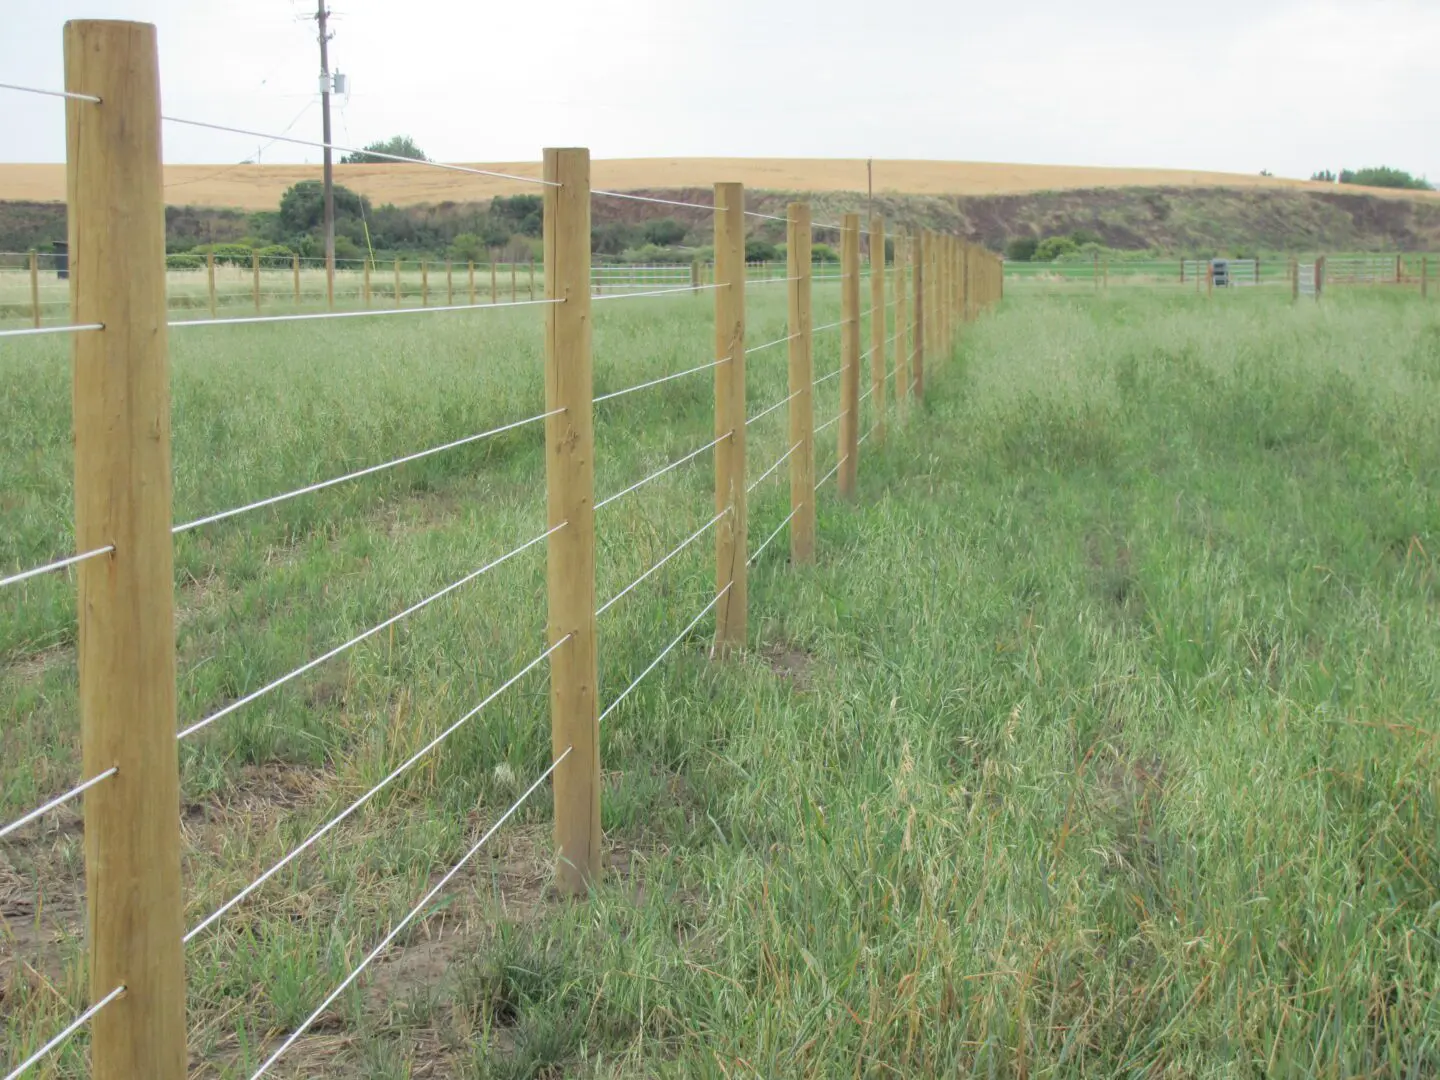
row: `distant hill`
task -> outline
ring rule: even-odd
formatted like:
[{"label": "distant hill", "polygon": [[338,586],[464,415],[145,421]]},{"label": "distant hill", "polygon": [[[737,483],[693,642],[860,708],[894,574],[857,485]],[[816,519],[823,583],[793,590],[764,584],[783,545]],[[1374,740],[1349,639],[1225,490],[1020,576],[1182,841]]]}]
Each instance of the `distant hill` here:
[{"label": "distant hill", "polygon": [[[1440,193],[1377,189],[1229,174],[960,163],[877,161],[874,209],[894,225],[952,229],[997,250],[1016,237],[1093,232],[1109,247],[1181,253],[1440,250]],[[846,210],[866,211],[865,161],[712,159],[595,161],[594,187],[706,204],[712,196],[708,179],[744,179],[750,207],[781,215],[789,199],[808,198],[816,221],[836,221]],[[247,235],[247,211],[274,208],[287,184],[317,176],[315,167],[279,166],[172,166],[166,170],[171,234],[223,242]],[[452,221],[455,233],[496,195],[538,191],[533,185],[403,165],[337,166],[339,181],[379,203],[392,200],[429,225]],[[63,167],[0,165],[0,250],[22,251],[64,236]],[[709,215],[701,210],[600,198],[594,202],[594,222],[640,222],[664,215],[703,228]],[[783,224],[755,221],[751,228],[772,239],[783,239]],[[511,162],[484,166],[533,176],[537,164]]]}]

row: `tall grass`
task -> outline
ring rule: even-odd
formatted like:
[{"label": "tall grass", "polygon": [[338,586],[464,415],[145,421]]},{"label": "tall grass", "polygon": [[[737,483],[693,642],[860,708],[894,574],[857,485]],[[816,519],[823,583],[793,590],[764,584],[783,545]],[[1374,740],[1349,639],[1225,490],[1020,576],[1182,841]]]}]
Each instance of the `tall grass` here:
[{"label": "tall grass", "polygon": [[[549,894],[544,798],[534,801],[435,915],[297,1047],[289,1076],[1432,1075],[1440,1065],[1437,764],[1440,320],[1411,296],[1340,292],[1295,308],[1262,291],[1215,298],[1131,289],[1094,297],[1024,295],[970,329],[907,426],[864,448],[857,502],[821,501],[818,565],[787,567],[781,541],[754,573],[751,651],[733,664],[706,660],[703,627],[606,722],[604,820],[612,871],[586,903]],[[527,431],[179,541],[182,721],[235,697],[541,530],[539,431]],[[252,328],[174,340],[177,517],[197,514],[541,410],[537,317],[520,310],[351,329]],[[543,647],[539,553],[515,561],[183,746],[189,923],[205,914]],[[297,1022],[549,758],[544,678],[537,672],[190,948],[192,1048],[197,1075],[246,1076],[273,1035]],[[4,817],[73,781],[76,766],[70,594],[60,580],[3,598]],[[3,1037],[13,1055],[82,1002],[77,825],[64,815],[0,855],[0,884],[40,911],[11,920]],[[69,542],[64,348],[40,340],[2,352],[6,566],[63,551]],[[711,392],[704,374],[598,407],[601,494],[708,440]],[[708,302],[686,296],[597,307],[597,390],[702,362],[712,345]],[[600,513],[600,596],[610,596],[708,517],[710,474],[702,459]],[[702,542],[602,618],[602,701],[611,699],[711,595],[710,549]],[[750,357],[752,412],[784,395],[784,349]],[[755,290],[752,341],[782,336],[783,295]],[[784,421],[752,428],[752,476],[785,449]],[[756,539],[784,516],[783,480],[756,491]],[[61,1058],[61,1075],[82,1075],[83,1041]],[[833,334],[818,347],[817,373],[837,362]]]}]

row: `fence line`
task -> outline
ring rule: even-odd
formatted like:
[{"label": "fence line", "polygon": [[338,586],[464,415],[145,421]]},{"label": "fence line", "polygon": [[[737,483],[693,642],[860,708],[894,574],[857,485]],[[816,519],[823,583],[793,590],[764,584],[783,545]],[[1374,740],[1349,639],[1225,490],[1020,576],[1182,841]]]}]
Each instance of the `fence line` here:
[{"label": "fence line", "polygon": [[[534,304],[545,314],[545,412],[463,439],[184,523],[174,524],[170,498],[169,385],[165,335],[138,331],[167,321],[155,29],[141,24],[80,20],[65,27],[67,92],[101,99],[67,143],[75,264],[99,269],[71,277],[72,311],[93,334],[75,334],[76,546],[84,552],[4,579],[5,584],[76,565],[84,784],[36,808],[0,834],[23,828],[83,792],[92,917],[87,929],[91,999],[94,1003],[10,1073],[19,1077],[88,1023],[97,1077],[181,1080],[186,1062],[184,945],[225,916],[536,667],[549,662],[552,760],[531,785],[251,1075],[263,1076],[412,921],[420,918],[457,873],[542,785],[552,784],[556,884],[579,894],[601,876],[599,727],[713,611],[712,660],[749,646],[747,570],[788,526],[795,563],[813,560],[816,491],[839,473],[843,497],[852,498],[860,447],[884,420],[884,390],[858,388],[860,363],[868,356],[895,385],[896,407],[923,395],[923,360],[947,357],[964,324],[1002,297],[1004,271],[995,257],[954,238],[923,231],[898,235],[896,273],[885,273],[884,223],[871,222],[871,304],[860,309],[860,216],[848,213],[840,226],[812,224],[807,203],[791,202],[784,217],[745,210],[741,184],[715,185],[715,281],[667,289],[596,295],[589,229],[591,197],[621,194],[590,190],[588,150],[545,150],[543,181],[544,193],[544,298],[498,304],[182,321],[175,326],[223,325]],[[545,427],[547,530],[472,573],[176,733],[173,581],[175,535],[542,420]],[[548,647],[468,712],[186,932],[180,870],[178,742],[544,541],[547,549]],[[715,371],[714,432],[710,441],[600,501],[594,501],[594,404],[706,370]],[[715,295],[715,360],[616,391],[594,394],[591,303],[699,291]],[[595,603],[594,513],[713,449],[716,504],[707,521],[606,602]],[[708,601],[602,711],[598,706],[596,619],[713,531],[716,586]],[[744,370],[746,353],[788,345],[789,396],[747,418]],[[746,286],[786,283],[790,314],[786,335],[750,348],[745,343]],[[783,277],[754,277],[743,256],[746,218],[784,221],[791,241]],[[746,496],[789,464],[789,513],[749,552]],[[747,485],[745,439],[749,424],[788,406],[788,449]],[[816,326],[810,316],[814,281],[842,280],[842,319]],[[840,232],[842,273],[815,274],[809,240],[815,229]],[[814,380],[810,356],[816,333],[842,328],[839,371]],[[814,436],[839,423],[843,434],[834,467],[814,483]],[[816,427],[814,387],[841,376],[840,413]],[[908,341],[905,366],[884,371],[884,349]],[[872,319],[870,350],[860,351],[860,323]],[[123,881],[99,871],[116,864],[133,868]],[[117,219],[114,206],[141,206],[146,212]],[[159,425],[135,424],[133,416],[161,417]],[[857,434],[865,401],[871,427]],[[173,120],[242,134],[246,129]],[[428,303],[428,270],[422,266],[422,297]],[[446,295],[453,298],[453,273],[446,267]]]}]

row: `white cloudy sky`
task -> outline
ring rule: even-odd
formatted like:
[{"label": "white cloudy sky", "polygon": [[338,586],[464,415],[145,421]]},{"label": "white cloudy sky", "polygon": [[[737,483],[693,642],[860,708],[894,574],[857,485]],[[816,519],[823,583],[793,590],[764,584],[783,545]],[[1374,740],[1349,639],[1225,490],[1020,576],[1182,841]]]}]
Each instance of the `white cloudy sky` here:
[{"label": "white cloudy sky", "polygon": [[[1195,168],[1301,176],[1323,166],[1390,164],[1440,179],[1440,2],[1430,0],[931,0],[731,0],[726,5],[685,0],[550,0],[549,4],[461,0],[335,0],[332,66],[352,77],[352,92],[336,115],[336,141],[357,143],[407,131],[433,156],[451,160],[534,160],[543,145],[587,145],[597,157],[662,156],[886,157]],[[319,137],[314,0],[8,0],[0,46],[0,82],[61,85],[61,24],[69,16],[149,20],[159,25],[164,106],[168,113],[276,132],[297,119],[294,134]],[[58,103],[2,91],[0,161],[62,161],[63,119]],[[255,154],[257,140],[172,127],[165,134],[169,161],[232,163]],[[264,161],[316,161],[317,151],[273,145]]]}]

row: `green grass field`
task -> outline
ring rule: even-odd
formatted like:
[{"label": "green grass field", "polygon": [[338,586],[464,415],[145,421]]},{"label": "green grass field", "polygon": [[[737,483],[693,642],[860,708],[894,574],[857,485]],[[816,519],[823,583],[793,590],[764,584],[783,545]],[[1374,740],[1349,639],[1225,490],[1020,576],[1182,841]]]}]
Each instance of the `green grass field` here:
[{"label": "green grass field", "polygon": [[[1273,289],[1215,297],[1133,287],[1097,296],[1026,291],[966,330],[956,357],[931,366],[928,401],[881,445],[864,444],[857,503],[820,502],[818,565],[792,570],[782,536],[751,574],[751,651],[724,664],[707,660],[709,619],[615,712],[601,731],[610,873],[588,902],[566,902],[549,891],[548,793],[538,793],[443,897],[289,1054],[273,1075],[393,1078],[617,1076],[1428,1076],[1440,1071],[1440,587],[1440,316],[1411,293],[1357,289],[1293,307]],[[192,722],[543,531],[543,474],[538,426],[181,537],[176,547],[181,724]],[[521,309],[392,320],[184,330],[172,335],[177,517],[179,521],[542,411],[540,314]],[[188,924],[193,925],[543,649],[543,552],[539,546],[181,745]],[[549,762],[546,678],[535,671],[188,948],[193,1075],[245,1078]],[[68,809],[0,844],[0,1064],[34,1048],[86,1004],[79,815]],[[0,822],[78,780],[73,585],[61,576],[0,592]],[[0,568],[22,567],[70,551],[68,360],[63,340],[0,343]],[[597,406],[598,494],[614,491],[711,438],[709,372]],[[597,392],[705,362],[713,349],[710,299],[704,294],[596,305]],[[600,618],[602,704],[617,695],[713,595],[712,544],[702,540]],[[608,598],[711,516],[707,454],[599,512],[599,597]],[[786,394],[780,347],[749,357],[751,413]],[[750,341],[784,336],[784,294],[776,287],[751,290]],[[784,470],[752,496],[752,546],[786,514]],[[783,409],[750,428],[752,478],[786,449]],[[83,1037],[58,1056],[52,1076],[87,1076]],[[816,344],[817,374],[839,363],[833,331]],[[816,394],[820,420],[836,412],[834,379]],[[839,317],[834,291],[817,298],[817,323]],[[816,455],[821,476],[835,460],[833,426]]]}]

